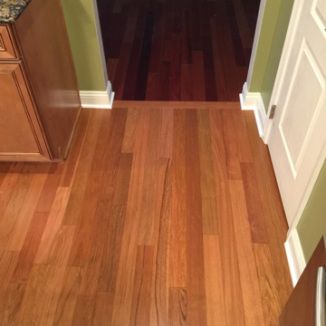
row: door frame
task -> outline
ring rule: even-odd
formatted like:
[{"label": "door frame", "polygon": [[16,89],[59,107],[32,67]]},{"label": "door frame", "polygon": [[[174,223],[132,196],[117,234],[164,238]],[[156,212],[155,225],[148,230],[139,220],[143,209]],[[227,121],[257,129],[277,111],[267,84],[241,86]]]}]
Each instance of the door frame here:
[{"label": "door frame", "polygon": [[[300,17],[301,12],[304,4],[304,0],[294,0],[294,2],[287,33],[275,81],[270,102],[268,106],[267,115],[268,117],[270,115],[273,105],[278,103],[278,102],[282,88],[282,84],[290,56],[293,44],[295,39],[296,33],[296,28],[298,24]],[[326,150],[325,148],[318,162],[315,170],[307,186],[307,188],[302,201],[299,207],[297,215],[294,219],[292,225],[289,226],[288,237],[290,237],[298,225],[313,189],[319,174],[326,158]],[[272,120],[269,120],[270,126],[270,131],[272,128],[276,128]],[[266,143],[269,144],[270,138],[271,133],[269,132],[267,136]]]}]

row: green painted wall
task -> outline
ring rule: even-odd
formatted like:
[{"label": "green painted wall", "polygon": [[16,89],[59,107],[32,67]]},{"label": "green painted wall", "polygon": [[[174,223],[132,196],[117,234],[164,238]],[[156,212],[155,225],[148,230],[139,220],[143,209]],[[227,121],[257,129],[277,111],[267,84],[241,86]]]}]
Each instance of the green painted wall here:
[{"label": "green painted wall", "polygon": [[256,57],[254,65],[252,78],[249,87],[249,92],[260,92],[267,110],[271,96],[276,75],[282,51],[288,25],[293,5],[293,0],[266,0],[266,5],[263,18],[260,36],[257,49]]},{"label": "green painted wall", "polygon": [[326,162],[325,162],[319,175],[311,195],[305,208],[304,212],[297,228],[299,236],[306,260],[308,261],[321,237],[326,231]]},{"label": "green painted wall", "polygon": [[106,78],[105,71],[106,67],[103,67],[101,54],[101,50],[97,33],[95,15],[96,11],[93,0],[62,0],[62,4],[68,31],[72,52],[73,58],[80,90],[106,90]]}]

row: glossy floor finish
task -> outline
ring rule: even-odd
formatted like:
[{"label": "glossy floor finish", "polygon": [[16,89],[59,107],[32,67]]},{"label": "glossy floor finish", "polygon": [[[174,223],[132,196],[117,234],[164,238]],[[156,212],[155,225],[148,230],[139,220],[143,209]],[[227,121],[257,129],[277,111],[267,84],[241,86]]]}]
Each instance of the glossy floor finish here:
[{"label": "glossy floor finish", "polygon": [[102,0],[97,0],[98,4],[105,51],[108,65],[109,78],[113,84],[117,100],[179,100],[236,101],[246,78],[259,6],[259,0]]},{"label": "glossy floor finish", "polygon": [[0,325],[138,325],[142,326],[169,325],[213,326],[245,325],[250,326],[277,325],[277,318],[291,290],[289,275],[283,247],[287,229],[267,149],[258,137],[252,112],[241,112],[237,104],[215,104],[214,109],[208,109],[202,104],[199,109],[173,109],[167,104],[150,109],[148,104],[136,107],[128,106],[116,108],[112,111],[83,110],[71,153],[66,163],[52,164],[0,164]]}]

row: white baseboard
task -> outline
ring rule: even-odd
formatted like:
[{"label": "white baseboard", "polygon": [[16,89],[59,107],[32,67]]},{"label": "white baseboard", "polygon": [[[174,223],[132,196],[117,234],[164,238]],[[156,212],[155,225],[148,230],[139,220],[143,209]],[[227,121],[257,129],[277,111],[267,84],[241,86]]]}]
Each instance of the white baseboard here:
[{"label": "white baseboard", "polygon": [[241,110],[250,110],[254,111],[257,127],[260,136],[263,140],[265,144],[267,144],[269,137],[272,125],[272,121],[267,117],[264,103],[260,92],[249,92],[246,82],[243,87],[242,93],[240,95]]},{"label": "white baseboard", "polygon": [[107,89],[103,91],[87,91],[81,90],[80,92],[80,96],[82,108],[106,109],[112,109],[113,102],[114,98],[114,92],[112,91],[112,87],[110,82],[108,80]]},{"label": "white baseboard", "polygon": [[293,286],[295,286],[299,279],[306,265],[306,263],[303,251],[300,240],[298,234],[297,229],[292,229],[289,234],[287,239],[284,245],[288,262],[291,277]]}]

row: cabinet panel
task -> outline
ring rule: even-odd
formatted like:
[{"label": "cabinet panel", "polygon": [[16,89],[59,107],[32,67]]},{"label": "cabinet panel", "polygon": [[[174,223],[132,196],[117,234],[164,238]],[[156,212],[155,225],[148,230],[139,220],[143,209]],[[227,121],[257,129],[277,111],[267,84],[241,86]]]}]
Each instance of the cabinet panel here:
[{"label": "cabinet panel", "polygon": [[[326,237],[324,236],[320,241],[298,282],[291,295],[280,317],[280,326],[300,326],[321,325],[325,325],[320,323],[314,323],[318,319],[315,317],[321,318],[321,315],[316,316],[316,297],[318,268],[321,266],[326,266]],[[324,298],[323,305],[326,304]]]},{"label": "cabinet panel", "polygon": [[65,159],[81,107],[80,102],[78,88],[67,35],[64,18],[62,13],[60,0],[33,0],[22,14],[14,25],[16,40],[19,45],[22,52],[24,63],[30,84],[47,140],[50,146],[54,159]]},{"label": "cabinet panel", "polygon": [[1,155],[0,160],[8,156],[14,156],[29,155],[36,158],[41,155],[42,156],[48,157],[46,150],[44,150],[45,145],[39,132],[36,117],[34,113],[33,106],[24,79],[22,69],[19,63],[1,63],[0,67],[0,149]]},{"label": "cabinet panel", "polygon": [[17,54],[14,47],[12,39],[11,39],[9,31],[6,26],[1,26],[0,24],[0,59],[7,60],[13,59],[17,58]]},{"label": "cabinet panel", "polygon": [[0,23],[0,161],[54,161],[66,159],[81,108],[78,87],[73,64],[60,0],[33,0],[24,8],[18,17],[9,23]]}]

